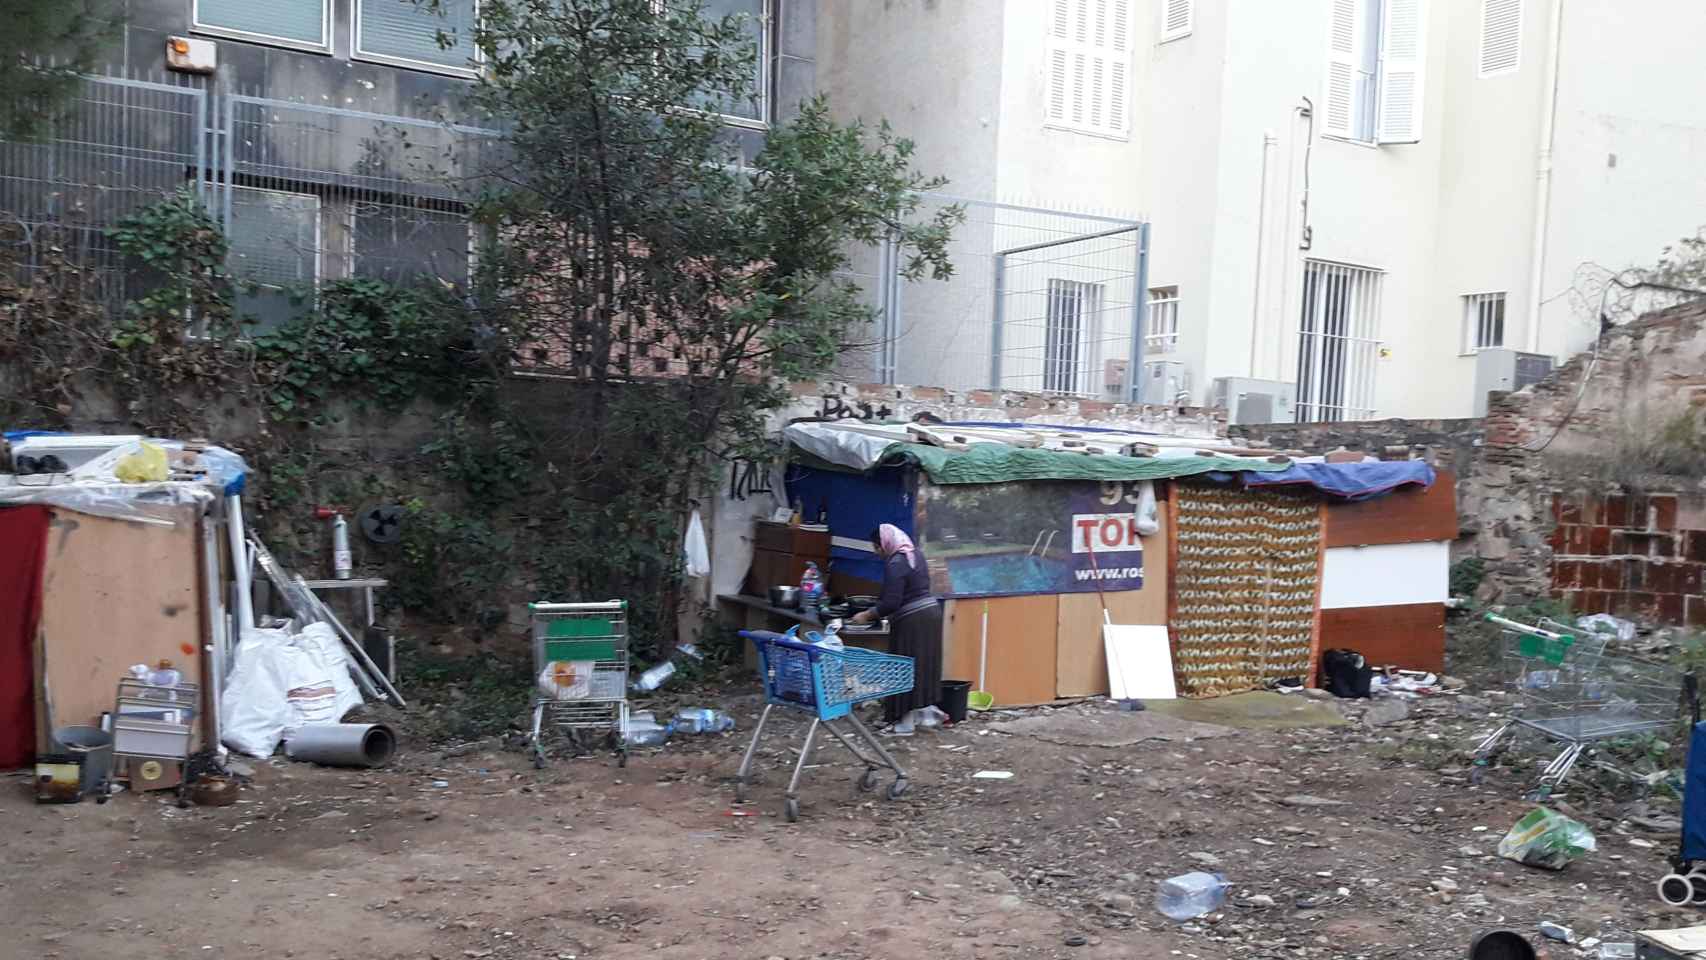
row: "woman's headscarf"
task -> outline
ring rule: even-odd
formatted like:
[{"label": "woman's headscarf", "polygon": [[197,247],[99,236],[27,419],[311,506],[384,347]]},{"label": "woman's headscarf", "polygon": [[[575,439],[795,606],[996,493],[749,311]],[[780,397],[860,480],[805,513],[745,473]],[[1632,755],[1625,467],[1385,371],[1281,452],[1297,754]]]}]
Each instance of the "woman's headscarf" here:
[{"label": "woman's headscarf", "polygon": [[910,567],[915,569],[917,565],[917,557],[914,543],[910,537],[893,524],[884,523],[878,527],[878,539],[881,551],[886,558],[898,553],[906,556]]}]

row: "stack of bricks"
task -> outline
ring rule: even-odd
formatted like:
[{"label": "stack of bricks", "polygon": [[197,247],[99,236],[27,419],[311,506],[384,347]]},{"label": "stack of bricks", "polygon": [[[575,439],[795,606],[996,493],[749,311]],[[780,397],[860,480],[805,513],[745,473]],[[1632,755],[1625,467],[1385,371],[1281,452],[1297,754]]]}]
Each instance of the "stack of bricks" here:
[{"label": "stack of bricks", "polygon": [[1678,625],[1706,627],[1706,496],[1698,494],[1653,494],[1557,494],[1551,509],[1556,526],[1550,540],[1553,556],[1551,568],[1552,596],[1568,601],[1577,614],[1605,613]]}]

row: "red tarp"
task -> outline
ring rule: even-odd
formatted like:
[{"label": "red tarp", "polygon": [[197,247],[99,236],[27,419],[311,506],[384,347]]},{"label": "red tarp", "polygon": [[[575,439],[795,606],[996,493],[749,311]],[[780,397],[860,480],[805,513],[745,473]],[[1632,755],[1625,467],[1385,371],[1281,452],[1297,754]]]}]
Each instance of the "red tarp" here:
[{"label": "red tarp", "polygon": [[50,510],[41,506],[0,507],[0,603],[0,770],[22,767],[32,762],[35,750],[35,678],[32,651],[41,613],[43,568]]}]

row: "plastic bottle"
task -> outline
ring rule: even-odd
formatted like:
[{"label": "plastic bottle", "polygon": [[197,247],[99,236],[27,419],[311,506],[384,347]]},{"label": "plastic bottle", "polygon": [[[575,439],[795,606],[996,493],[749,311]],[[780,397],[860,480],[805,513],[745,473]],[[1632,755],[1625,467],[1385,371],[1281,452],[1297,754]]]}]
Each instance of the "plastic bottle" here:
[{"label": "plastic bottle", "polygon": [[734,729],[734,719],[724,712],[708,708],[700,708],[680,711],[670,725],[676,730],[686,733],[697,734],[719,733]]},{"label": "plastic bottle", "polygon": [[674,724],[659,725],[654,721],[635,721],[631,720],[624,735],[624,741],[627,745],[644,747],[659,746],[667,742],[675,729]]},{"label": "plastic bottle", "polygon": [[1192,872],[1162,881],[1156,894],[1156,906],[1161,913],[1176,921],[1183,921],[1203,916],[1220,908],[1224,903],[1228,886],[1223,876],[1204,872]]},{"label": "plastic bottle", "polygon": [[677,671],[672,661],[665,661],[644,672],[634,683],[635,688],[647,692],[655,690],[671,677]]},{"label": "plastic bottle", "polygon": [[151,686],[170,687],[176,686],[181,682],[182,676],[181,672],[173,668],[170,660],[162,660],[158,662],[157,668],[149,672],[146,680]]},{"label": "plastic bottle", "polygon": [[815,610],[820,606],[824,593],[824,586],[820,572],[815,562],[807,562],[799,583],[801,607],[807,610]]}]

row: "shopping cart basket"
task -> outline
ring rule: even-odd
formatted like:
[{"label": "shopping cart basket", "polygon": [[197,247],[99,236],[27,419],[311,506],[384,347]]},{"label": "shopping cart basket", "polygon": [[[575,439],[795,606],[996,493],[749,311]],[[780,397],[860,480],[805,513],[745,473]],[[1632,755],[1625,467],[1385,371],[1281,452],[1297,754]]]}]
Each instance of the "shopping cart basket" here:
[{"label": "shopping cart basket", "polygon": [[[798,820],[798,785],[821,726],[839,741],[866,767],[857,784],[865,792],[877,786],[879,766],[890,770],[896,775],[886,794],[891,799],[899,799],[909,787],[908,776],[853,710],[856,703],[911,691],[914,685],[914,664],[911,658],[855,648],[835,649],[802,642],[768,631],[740,631],[757,646],[767,702],[742,761],[736,780],[736,799],[745,802],[748,775],[767,722],[776,706],[809,712],[814,715],[785,793],[784,813],[788,823]],[[833,724],[844,719],[851,727],[852,737]]]},{"label": "shopping cart basket", "polygon": [[[1516,701],[1510,712],[1511,718],[1478,745],[1471,779],[1477,783],[1506,736],[1528,729],[1562,746],[1561,752],[1545,767],[1538,785],[1527,795],[1530,800],[1543,800],[1556,789],[1595,742],[1659,731],[1676,724],[1682,689],[1680,677],[1669,667],[1606,653],[1606,635],[1577,630],[1546,618],[1531,626],[1490,613],[1484,618],[1500,627],[1505,635],[1504,662]],[[1633,779],[1631,775],[1602,760],[1596,766]]]},{"label": "shopping cart basket", "polygon": [[592,731],[604,731],[608,745],[615,751],[619,766],[626,766],[627,755],[624,739],[628,717],[627,699],[629,655],[625,600],[584,603],[529,603],[534,666],[535,697],[530,745],[536,768],[545,766],[544,735],[551,728],[567,733],[578,747],[585,747],[580,735]]}]

